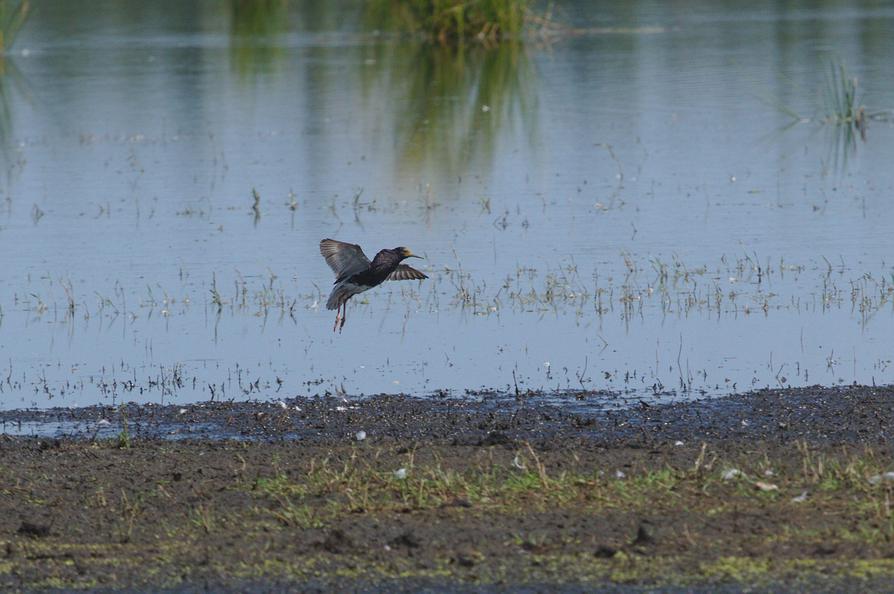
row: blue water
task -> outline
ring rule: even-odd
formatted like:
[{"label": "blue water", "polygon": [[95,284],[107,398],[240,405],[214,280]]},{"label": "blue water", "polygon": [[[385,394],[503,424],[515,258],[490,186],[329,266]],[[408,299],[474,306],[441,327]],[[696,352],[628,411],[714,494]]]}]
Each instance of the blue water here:
[{"label": "blue water", "polygon": [[[662,398],[716,395],[766,386],[892,382],[892,255],[894,129],[889,121],[871,120],[866,141],[847,139],[843,127],[822,124],[827,65],[838,59],[856,77],[869,113],[893,108],[894,6],[801,4],[793,8],[695,3],[684,12],[664,3],[617,3],[594,13],[587,3],[560,4],[556,17],[579,31],[548,44],[449,50],[371,31],[355,6],[289,4],[253,28],[231,3],[114,2],[83,4],[41,0],[3,62],[0,84],[3,170],[0,201],[0,408],[281,397],[323,393],[429,392],[489,388],[587,389]],[[343,334],[331,333],[334,314],[322,308],[333,279],[316,246],[324,236],[360,243],[370,257],[380,248],[404,245],[423,255],[429,281],[392,283],[351,300]]]}]

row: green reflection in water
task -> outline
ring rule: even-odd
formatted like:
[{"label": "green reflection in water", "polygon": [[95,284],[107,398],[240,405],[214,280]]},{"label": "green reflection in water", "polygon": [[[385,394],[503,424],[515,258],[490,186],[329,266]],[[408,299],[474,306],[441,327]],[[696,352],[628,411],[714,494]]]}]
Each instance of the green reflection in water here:
[{"label": "green reflection in water", "polygon": [[27,20],[30,14],[30,2],[27,0],[0,0],[0,52],[4,53],[10,49],[14,43],[18,33]]},{"label": "green reflection in water", "polygon": [[892,120],[892,110],[869,110],[863,103],[863,95],[859,87],[857,77],[849,73],[844,63],[839,59],[834,57],[826,63],[825,83],[821,90],[821,104],[816,115],[810,116],[802,115],[790,107],[780,102],[769,99],[763,99],[791,120],[777,132],[782,133],[804,124],[818,126],[814,133],[822,129],[826,148],[825,157],[821,160],[824,173],[833,172],[839,175],[847,171],[850,160],[858,153],[859,144],[867,144],[870,121],[887,122]]},{"label": "green reflection in water", "polygon": [[240,75],[247,76],[272,67],[283,56],[283,50],[276,37],[288,31],[288,3],[284,0],[230,0],[231,23],[230,40],[231,64]]},{"label": "green reflection in water", "polygon": [[11,177],[14,161],[12,154],[12,149],[14,142],[13,123],[14,119],[12,106],[16,104],[18,100],[22,99],[32,104],[30,87],[27,80],[18,68],[15,62],[11,57],[0,55],[0,162],[3,166],[1,171]]},{"label": "green reflection in water", "polygon": [[866,138],[856,131],[852,125],[833,125],[825,128],[825,142],[827,147],[826,156],[824,162],[825,169],[841,174],[847,171],[849,161],[857,152],[858,138],[862,138],[865,143]]},{"label": "green reflection in water", "polygon": [[890,110],[870,111],[863,103],[863,95],[859,87],[857,76],[850,75],[844,63],[838,59],[833,59],[828,64],[823,93],[823,101],[824,115],[821,122],[828,126],[827,137],[828,149],[827,165],[839,172],[844,172],[848,166],[849,159],[857,153],[859,141],[866,144],[870,121],[890,121]]},{"label": "green reflection in water", "polygon": [[13,117],[12,113],[13,93],[19,92],[28,97],[27,83],[11,57],[7,55],[21,29],[31,13],[29,0],[0,0],[0,157],[5,165],[10,162],[9,156],[13,133],[12,128]]},{"label": "green reflection in water", "polygon": [[398,147],[398,168],[403,171],[424,171],[429,169],[454,177],[466,174],[472,162],[479,171],[489,168],[496,154],[500,132],[521,132],[532,145],[537,133],[536,71],[523,45],[519,43],[503,43],[491,48],[416,44],[381,45],[368,48],[373,57],[368,58],[364,86],[367,103],[384,96],[389,97],[389,111],[393,113],[395,137]]}]

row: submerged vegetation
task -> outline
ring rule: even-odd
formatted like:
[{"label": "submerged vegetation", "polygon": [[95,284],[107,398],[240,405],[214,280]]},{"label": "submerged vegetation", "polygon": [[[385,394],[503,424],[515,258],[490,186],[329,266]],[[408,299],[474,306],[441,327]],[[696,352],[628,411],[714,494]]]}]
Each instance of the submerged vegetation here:
[{"label": "submerged vegetation", "polygon": [[[469,270],[461,260],[449,266],[424,268],[432,279],[421,285],[392,286],[377,297],[352,301],[352,317],[381,320],[378,327],[403,335],[435,315],[460,325],[475,319],[482,326],[537,323],[548,316],[548,323],[594,334],[579,359],[557,348],[552,363],[565,367],[563,375],[547,366],[519,370],[518,382],[525,388],[569,389],[582,384],[652,396],[699,392],[714,394],[746,388],[809,385],[821,377],[834,384],[852,380],[888,382],[893,368],[889,356],[870,357],[841,347],[848,339],[824,339],[817,343],[802,331],[800,352],[769,350],[768,362],[748,369],[722,367],[722,375],[678,357],[691,342],[680,335],[657,343],[665,364],[651,366],[648,361],[608,363],[604,355],[625,342],[618,331],[639,333],[658,320],[669,325],[709,322],[720,330],[721,338],[711,338],[711,344],[723,345],[728,332],[745,332],[768,319],[783,323],[791,316],[834,320],[839,331],[879,332],[894,311],[894,267],[859,272],[841,259],[837,264],[825,259],[800,263],[751,255],[727,256],[712,263],[691,263],[677,257],[640,259],[625,253],[620,264],[586,268],[569,260],[547,268],[519,266],[494,279]],[[326,298],[322,288],[270,270],[265,273],[212,273],[209,279],[138,287],[115,286],[86,292],[79,280],[42,278],[18,288],[0,323],[57,329],[81,340],[96,330],[112,336],[119,331],[150,335],[154,331],[189,332],[196,328],[215,345],[240,340],[234,332],[252,328],[262,333],[314,327]],[[333,379],[323,367],[309,378],[290,379],[290,364],[274,361],[207,365],[189,360],[149,365],[120,363],[96,373],[76,375],[8,364],[0,369],[0,398],[22,394],[55,405],[99,395],[112,404],[131,399],[221,399],[281,396],[298,387],[311,393],[345,390],[344,381],[356,381],[362,372]],[[490,376],[498,387],[503,378],[498,372]],[[586,376],[588,361],[598,379]]]},{"label": "submerged vegetation", "polygon": [[443,44],[471,39],[488,42],[519,38],[523,36],[527,18],[532,4],[531,0],[372,0],[367,5],[365,20],[372,27],[383,30],[416,34]]},{"label": "submerged vegetation", "polygon": [[[694,264],[675,257],[664,259],[654,256],[647,261],[623,254],[619,266],[584,270],[570,260],[544,270],[520,265],[495,279],[468,272],[461,261],[448,266],[424,268],[432,279],[423,285],[392,287],[384,299],[374,300],[378,314],[395,306],[395,295],[409,312],[469,314],[486,317],[505,313],[542,315],[546,313],[583,318],[593,315],[600,319],[616,316],[626,323],[651,315],[684,319],[698,314],[712,318],[757,315],[767,317],[774,312],[825,313],[834,310],[850,312],[854,322],[864,328],[876,314],[894,307],[894,269],[888,266],[872,271],[856,272],[842,258],[838,264],[825,260],[796,263],[751,255],[725,256],[714,262]],[[80,292],[73,289],[78,283],[68,279],[42,278],[19,289],[10,308],[31,320],[47,320],[64,326],[77,322],[86,325],[92,320],[105,323],[161,320],[166,324],[192,315],[258,318],[260,325],[272,319],[294,323],[320,309],[326,295],[315,284],[306,287],[282,274],[268,270],[266,274],[237,273],[224,283],[213,273],[207,282],[197,281],[174,286],[155,285],[130,289],[117,284],[107,291]],[[355,304],[357,312],[367,310],[371,300],[360,297]]]}]

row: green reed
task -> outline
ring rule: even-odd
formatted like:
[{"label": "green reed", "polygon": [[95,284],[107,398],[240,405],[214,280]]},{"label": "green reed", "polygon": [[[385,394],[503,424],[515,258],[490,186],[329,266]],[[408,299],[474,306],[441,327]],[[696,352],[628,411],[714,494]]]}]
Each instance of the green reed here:
[{"label": "green reed", "polygon": [[527,16],[532,4],[531,0],[371,0],[367,5],[365,16],[366,24],[372,28],[389,31],[417,34],[443,44],[473,39],[484,41],[496,41],[519,38],[523,35]]}]

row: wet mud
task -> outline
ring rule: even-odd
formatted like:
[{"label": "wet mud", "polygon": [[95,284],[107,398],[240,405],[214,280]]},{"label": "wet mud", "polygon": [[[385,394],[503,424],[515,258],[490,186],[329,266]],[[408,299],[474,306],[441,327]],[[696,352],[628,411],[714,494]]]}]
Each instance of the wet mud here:
[{"label": "wet mud", "polygon": [[[894,576],[894,472],[891,446],[894,388],[855,387],[760,391],[708,401],[592,410],[541,403],[554,395],[477,394],[461,399],[423,399],[406,396],[294,399],[265,403],[210,403],[182,406],[133,406],[0,412],[0,531],[0,588],[7,590],[61,589],[203,591],[355,590],[366,591],[740,591],[886,591]],[[572,403],[584,393],[562,395]]]}]

